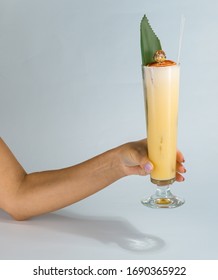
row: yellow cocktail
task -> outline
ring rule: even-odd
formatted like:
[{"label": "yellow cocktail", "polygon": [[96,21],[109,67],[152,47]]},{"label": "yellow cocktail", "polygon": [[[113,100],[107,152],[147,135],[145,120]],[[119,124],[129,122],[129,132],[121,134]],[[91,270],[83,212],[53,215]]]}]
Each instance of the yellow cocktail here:
[{"label": "yellow cocktail", "polygon": [[179,87],[180,73],[180,66],[171,61],[165,61],[161,63],[153,63],[147,66],[143,66],[144,95],[146,116],[147,137],[148,151],[148,156],[154,166],[154,168],[151,174],[151,181],[158,186],[155,194],[141,202],[148,207],[157,208],[174,208],[183,204],[184,200],[173,195],[170,190],[169,185],[175,181],[176,173],[177,134],[178,112]]},{"label": "yellow cocktail", "polygon": [[170,184],[175,181],[176,171],[176,160],[177,138],[178,105],[179,91],[179,87],[180,67],[177,65],[159,67],[155,66],[143,66],[144,83],[145,105],[146,115],[147,133],[148,155],[154,166],[154,170],[151,174],[151,181],[156,184],[161,186]]}]

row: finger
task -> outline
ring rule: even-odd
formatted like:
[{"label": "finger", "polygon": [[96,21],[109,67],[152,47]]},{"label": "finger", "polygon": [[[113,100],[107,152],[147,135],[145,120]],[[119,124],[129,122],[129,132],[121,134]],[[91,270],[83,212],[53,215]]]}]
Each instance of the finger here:
[{"label": "finger", "polygon": [[150,174],[153,169],[153,164],[149,161],[147,161],[145,165],[142,166],[146,173],[146,174]]},{"label": "finger", "polygon": [[146,168],[144,168],[140,166],[132,166],[134,167],[129,167],[129,174],[136,175],[145,176],[149,174],[145,169]]},{"label": "finger", "polygon": [[182,155],[181,151],[177,150],[177,162],[181,162],[179,163],[184,162],[185,162],[185,160],[183,154]]},{"label": "finger", "polygon": [[177,161],[176,168],[177,172],[182,173],[186,173],[186,170],[184,166],[182,165],[184,164],[182,164],[178,162]]},{"label": "finger", "polygon": [[185,179],[181,174],[177,173],[176,174],[176,181],[179,182],[183,182]]}]

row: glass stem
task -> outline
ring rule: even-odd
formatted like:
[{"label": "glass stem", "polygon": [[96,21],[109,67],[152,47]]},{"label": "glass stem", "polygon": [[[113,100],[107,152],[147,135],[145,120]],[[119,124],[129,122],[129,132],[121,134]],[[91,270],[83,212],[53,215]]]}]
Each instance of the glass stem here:
[{"label": "glass stem", "polygon": [[165,185],[167,186],[159,186],[157,187],[155,195],[158,197],[163,198],[168,198],[172,197],[172,194],[170,189],[170,185]]}]

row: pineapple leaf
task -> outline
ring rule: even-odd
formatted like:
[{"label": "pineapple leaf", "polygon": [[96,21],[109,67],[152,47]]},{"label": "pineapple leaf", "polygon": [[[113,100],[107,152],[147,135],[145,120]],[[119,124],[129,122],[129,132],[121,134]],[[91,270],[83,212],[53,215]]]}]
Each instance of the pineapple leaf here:
[{"label": "pineapple leaf", "polygon": [[153,62],[153,57],[155,52],[162,49],[161,44],[159,39],[154,32],[146,16],[145,14],[141,21],[140,28],[140,37],[141,49],[142,61],[142,65],[148,65],[148,64]]}]

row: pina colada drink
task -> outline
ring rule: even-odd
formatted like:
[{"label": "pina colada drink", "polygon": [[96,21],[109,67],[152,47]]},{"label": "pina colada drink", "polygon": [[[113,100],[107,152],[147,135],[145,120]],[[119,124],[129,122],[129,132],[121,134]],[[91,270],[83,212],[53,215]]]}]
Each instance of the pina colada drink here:
[{"label": "pina colada drink", "polygon": [[177,145],[178,105],[179,93],[180,68],[179,63],[178,64],[170,60],[166,60],[166,55],[161,46],[161,42],[151,27],[146,15],[142,19],[140,26],[140,37],[142,61],[142,65],[144,92],[146,119],[148,156],[154,167],[150,176],[151,182],[157,185],[155,193],[149,197],[142,200],[142,204],[148,207],[155,208],[174,208],[183,205],[184,200],[172,194],[170,186],[176,179],[177,165],[176,167]]},{"label": "pina colada drink", "polygon": [[180,67],[171,61],[165,61],[163,64],[157,63],[147,66],[143,66],[144,91],[145,99],[146,121],[147,132],[148,154],[149,158],[153,164],[154,168],[151,174],[151,181],[157,185],[162,186],[171,184],[175,181],[176,173],[176,162],[177,140],[178,103],[179,93],[179,87]]}]

